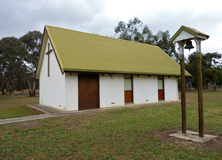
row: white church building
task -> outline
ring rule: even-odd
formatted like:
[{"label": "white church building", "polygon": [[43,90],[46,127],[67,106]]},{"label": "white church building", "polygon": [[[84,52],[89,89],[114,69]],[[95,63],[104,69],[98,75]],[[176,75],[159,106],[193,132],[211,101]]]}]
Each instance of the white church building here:
[{"label": "white church building", "polygon": [[[45,26],[41,48],[35,78],[39,80],[39,104],[49,106],[66,111],[75,110],[94,109],[98,108],[124,105],[130,103],[139,104],[157,102],[161,100],[166,101],[179,101],[178,88],[178,78],[180,75],[180,65],[177,63],[161,49],[157,46],[140,43],[118,39],[92,34],[51,26]],[[191,76],[187,71],[185,76]]]}]

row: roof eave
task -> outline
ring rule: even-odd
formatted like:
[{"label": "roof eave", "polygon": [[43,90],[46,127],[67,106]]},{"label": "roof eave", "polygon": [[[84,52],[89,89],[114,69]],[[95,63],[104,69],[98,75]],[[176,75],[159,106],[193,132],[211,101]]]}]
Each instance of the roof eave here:
[{"label": "roof eave", "polygon": [[[124,74],[139,75],[157,76],[169,76],[180,77],[180,74],[164,73],[154,73],[144,72],[140,72],[124,71],[115,71],[99,70],[91,70],[75,69],[68,69],[64,68],[64,72],[73,73],[87,73],[102,74]],[[192,77],[192,75],[187,72],[185,76],[188,77]]]},{"label": "roof eave", "polygon": [[60,59],[58,56],[57,51],[51,38],[50,34],[47,30],[47,25],[46,27],[46,31],[48,35],[49,40],[52,46],[55,56],[59,66],[61,72],[63,75],[64,72]]}]

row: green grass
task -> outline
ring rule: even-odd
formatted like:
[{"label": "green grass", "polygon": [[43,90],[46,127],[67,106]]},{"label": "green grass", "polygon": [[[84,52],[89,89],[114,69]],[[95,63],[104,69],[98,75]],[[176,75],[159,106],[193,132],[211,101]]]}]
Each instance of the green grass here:
[{"label": "green grass", "polygon": [[[181,108],[179,104],[148,107],[142,107],[134,109],[128,109],[74,116],[52,118],[14,124],[4,125],[0,126],[0,159],[135,159],[221,159],[222,155],[222,148],[220,147],[210,149],[202,148],[199,144],[195,143],[190,147],[181,143],[176,143],[156,137],[155,133],[163,134],[165,130],[181,128]],[[222,92],[205,92],[204,97],[205,130],[210,133],[222,135]],[[190,101],[187,105],[187,123],[188,129],[198,131],[197,92],[188,92],[186,98]]]},{"label": "green grass", "polygon": [[29,104],[38,104],[38,99],[40,98],[36,97],[19,96],[15,96],[13,102],[11,97],[0,97],[0,119],[14,118],[19,117],[33,115],[40,114],[42,113],[38,111],[29,107],[26,106]]}]

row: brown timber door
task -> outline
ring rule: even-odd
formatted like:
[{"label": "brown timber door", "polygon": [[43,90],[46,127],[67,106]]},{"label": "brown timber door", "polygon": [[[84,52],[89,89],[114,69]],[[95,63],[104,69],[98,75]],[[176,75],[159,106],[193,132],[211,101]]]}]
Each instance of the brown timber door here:
[{"label": "brown timber door", "polygon": [[82,74],[78,76],[78,85],[79,103],[79,110],[92,109],[100,108],[99,107],[99,75],[93,74]]},{"label": "brown timber door", "polygon": [[132,102],[133,102],[133,90],[132,87],[133,89],[132,84],[132,76],[130,75],[125,75],[124,78],[124,91],[125,103]]},{"label": "brown timber door", "polygon": [[132,95],[132,91],[125,91],[125,103],[129,102],[133,102]]},{"label": "brown timber door", "polygon": [[164,79],[162,78],[158,78],[158,100],[164,100]]}]

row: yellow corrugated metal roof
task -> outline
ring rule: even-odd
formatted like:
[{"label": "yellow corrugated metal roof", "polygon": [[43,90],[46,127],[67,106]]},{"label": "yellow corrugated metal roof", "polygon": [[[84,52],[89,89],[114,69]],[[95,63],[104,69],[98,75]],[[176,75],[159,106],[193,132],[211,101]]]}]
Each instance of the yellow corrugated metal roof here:
[{"label": "yellow corrugated metal roof", "polygon": [[[60,65],[62,72],[71,71],[89,72],[112,73],[141,74],[158,75],[180,76],[180,67],[178,63],[177,63],[161,49],[157,46],[145,44],[123,40],[87,33],[66,29],[50,26],[44,26],[47,32]],[[191,76],[187,71],[185,76]]]}]

